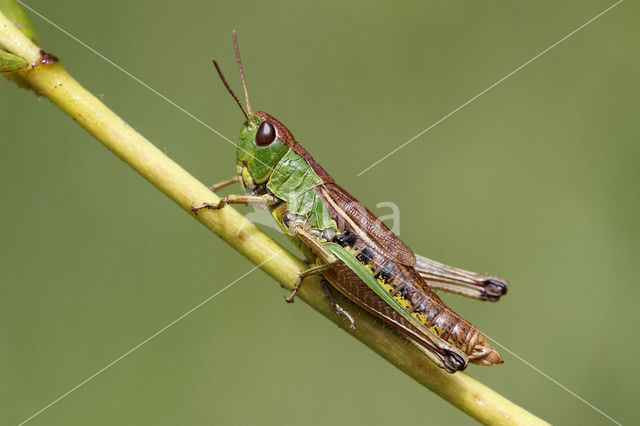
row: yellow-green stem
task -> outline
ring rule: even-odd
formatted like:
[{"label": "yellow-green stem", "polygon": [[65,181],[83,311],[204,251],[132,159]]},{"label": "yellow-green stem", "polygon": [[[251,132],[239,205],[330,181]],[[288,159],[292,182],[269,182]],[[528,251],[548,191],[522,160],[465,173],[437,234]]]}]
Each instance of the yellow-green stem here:
[{"label": "yellow-green stem", "polygon": [[31,40],[15,27],[15,25],[0,12],[0,47],[28,61],[30,64],[35,65],[40,57],[40,49]]},{"label": "yellow-green stem", "polygon": [[[299,273],[305,266],[301,261],[277,244],[231,207],[226,207],[219,211],[203,211],[196,216],[190,210],[192,203],[215,202],[219,199],[206,187],[160,151],[72,78],[58,62],[38,66],[13,74],[24,85],[39,95],[47,97],[114,153],[164,193],[189,214],[223,239],[244,256],[256,264],[262,264],[261,268],[286,288],[291,289]],[[403,338],[351,304],[357,327],[356,331],[350,333],[414,379],[477,420],[486,424],[509,425],[538,425],[547,423],[467,375],[463,373],[449,374],[437,367]],[[41,49],[20,33],[0,12],[0,44],[7,50],[26,59],[34,65],[39,63]],[[309,278],[301,288],[297,296],[342,328],[347,328],[345,321],[337,316],[320,289],[318,278]]]}]

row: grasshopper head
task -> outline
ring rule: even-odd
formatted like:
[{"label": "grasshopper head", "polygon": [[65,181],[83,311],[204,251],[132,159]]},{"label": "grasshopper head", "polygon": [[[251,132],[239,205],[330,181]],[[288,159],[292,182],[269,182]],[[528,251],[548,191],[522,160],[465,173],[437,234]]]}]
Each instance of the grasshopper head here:
[{"label": "grasshopper head", "polygon": [[[286,153],[293,141],[293,137],[286,127],[273,117],[263,112],[256,112],[243,124],[240,134],[237,152],[237,163],[238,171],[243,177],[244,182],[251,181],[256,184],[264,183],[270,177],[273,170],[280,160]],[[244,176],[245,172],[249,176]]]},{"label": "grasshopper head", "polygon": [[257,184],[266,182],[281,158],[285,155],[287,151],[295,142],[290,132],[278,120],[266,113],[262,112],[253,113],[249,99],[249,95],[239,50],[236,31],[233,30],[233,39],[237,62],[244,89],[246,104],[246,110],[229,85],[215,59],[213,63],[223,83],[242,111],[246,119],[241,129],[237,152],[237,170],[245,186],[253,187]]}]

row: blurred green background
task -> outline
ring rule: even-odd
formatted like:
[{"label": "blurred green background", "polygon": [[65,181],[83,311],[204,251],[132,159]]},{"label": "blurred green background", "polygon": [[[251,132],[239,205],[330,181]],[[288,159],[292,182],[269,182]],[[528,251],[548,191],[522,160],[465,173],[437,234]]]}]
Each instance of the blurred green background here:
[{"label": "blurred green background", "polygon": [[[511,280],[509,294],[497,305],[443,295],[449,304],[493,338],[622,423],[632,424],[638,415],[638,264],[640,257],[639,30],[637,5],[627,0],[362,176],[357,173],[611,5],[612,1],[467,2],[133,1],[27,0],[27,4],[234,141],[244,118],[215,75],[209,59],[216,56],[237,92],[241,86],[234,64],[231,30],[237,28],[254,107],[279,117],[335,179],[368,206],[391,200],[401,208],[401,238],[418,253],[468,269],[498,274]],[[52,104],[2,79],[0,101],[0,425],[20,422],[242,274],[253,266],[205,229],[104,148]],[[302,303],[284,304],[284,290],[258,270],[34,419],[31,425],[194,424],[474,424],[473,420],[417,384]],[[234,147],[32,13],[44,49],[59,56],[70,73],[149,139],[203,182],[214,183],[234,174]],[[546,420],[559,424],[609,424],[607,419],[502,349],[505,365],[489,368],[470,366],[468,373]]]}]

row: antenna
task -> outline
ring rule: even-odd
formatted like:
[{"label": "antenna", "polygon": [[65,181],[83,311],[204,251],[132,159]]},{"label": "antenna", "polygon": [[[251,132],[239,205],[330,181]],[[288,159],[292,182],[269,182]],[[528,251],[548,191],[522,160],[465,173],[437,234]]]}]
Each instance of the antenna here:
[{"label": "antenna", "polygon": [[250,102],[247,84],[244,72],[240,55],[238,42],[237,38],[237,34],[236,30],[232,30],[236,58],[239,69],[240,74],[243,85],[247,107],[250,116],[253,114]]},{"label": "antenna", "polygon": [[212,58],[212,61],[223,83],[229,92],[235,100],[239,106],[247,120],[250,125],[251,123],[250,117],[247,113],[238,98],[229,85],[216,60]]}]

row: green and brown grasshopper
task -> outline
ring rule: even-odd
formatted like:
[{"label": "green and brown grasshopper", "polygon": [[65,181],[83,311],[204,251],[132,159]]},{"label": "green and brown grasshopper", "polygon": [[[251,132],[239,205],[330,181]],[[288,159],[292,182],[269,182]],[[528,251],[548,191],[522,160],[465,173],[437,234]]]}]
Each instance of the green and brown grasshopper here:
[{"label": "green and brown grasshopper", "polygon": [[[469,362],[482,365],[501,364],[502,360],[483,334],[447,306],[432,290],[441,290],[482,300],[496,301],[507,292],[507,281],[494,276],[482,275],[442,264],[416,255],[372,213],[335,182],[295,139],[284,125],[266,112],[252,112],[235,32],[234,47],[246,98],[246,110],[230,87],[215,60],[213,62],[225,86],[237,102],[246,118],[241,130],[237,153],[237,176],[212,187],[214,191],[238,181],[243,187],[246,195],[227,195],[216,204],[206,203],[191,207],[195,214],[201,209],[220,209],[229,204],[259,205],[268,206],[276,222],[310,262],[316,265],[302,272],[286,302],[292,302],[304,278],[320,273],[332,286],[357,305],[380,319],[403,335],[440,367],[451,373],[465,369]],[[355,326],[350,315],[329,297],[339,315],[344,315]],[[330,296],[329,286],[323,281],[326,292]]]}]

